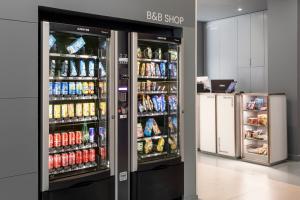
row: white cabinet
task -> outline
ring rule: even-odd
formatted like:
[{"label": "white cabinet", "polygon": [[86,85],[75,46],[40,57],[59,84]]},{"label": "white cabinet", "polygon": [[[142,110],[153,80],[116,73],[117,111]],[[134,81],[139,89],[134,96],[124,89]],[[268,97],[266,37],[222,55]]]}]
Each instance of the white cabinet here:
[{"label": "white cabinet", "polygon": [[216,153],[216,98],[215,94],[199,94],[199,101],[200,101],[199,105],[200,112],[198,121],[199,125],[200,150],[206,152],[212,153]]},{"label": "white cabinet", "polygon": [[265,65],[265,40],[264,35],[265,37],[264,30],[264,12],[259,12],[251,14],[251,66],[260,67],[266,66]]},{"label": "white cabinet", "polygon": [[217,153],[223,155],[235,157],[235,148],[236,140],[235,142],[236,137],[235,133],[235,95],[230,95],[223,94],[225,95],[218,95],[217,98]]}]

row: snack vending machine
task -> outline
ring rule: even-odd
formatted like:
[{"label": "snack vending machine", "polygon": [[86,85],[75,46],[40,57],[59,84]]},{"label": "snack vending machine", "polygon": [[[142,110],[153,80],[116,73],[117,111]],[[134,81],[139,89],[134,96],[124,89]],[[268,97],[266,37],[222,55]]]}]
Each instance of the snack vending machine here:
[{"label": "snack vending machine", "polygon": [[183,195],[183,155],[181,150],[183,141],[183,130],[180,122],[183,115],[183,110],[181,96],[181,58],[181,38],[162,37],[153,34],[137,33],[131,33],[131,58],[132,62],[131,77],[131,117],[131,176],[131,199],[143,200],[158,199],[180,199]]},{"label": "snack vending machine", "polygon": [[102,199],[113,199],[114,189],[114,133],[114,105],[109,102],[114,102],[113,90],[114,86],[113,78],[114,52],[114,31],[92,27],[87,27],[47,22],[41,22],[41,40],[42,48],[41,61],[41,106],[40,163],[41,174],[40,182],[42,199],[56,200],[67,199],[87,199],[91,200]]}]

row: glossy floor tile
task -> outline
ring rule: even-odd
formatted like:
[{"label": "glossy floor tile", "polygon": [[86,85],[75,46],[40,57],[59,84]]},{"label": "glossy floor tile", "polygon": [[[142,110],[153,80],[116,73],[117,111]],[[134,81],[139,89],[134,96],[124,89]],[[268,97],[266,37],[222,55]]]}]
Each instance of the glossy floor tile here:
[{"label": "glossy floor tile", "polygon": [[300,162],[287,162],[271,167],[267,167],[244,162],[239,160],[234,160],[198,153],[197,174],[197,179],[198,183],[197,188],[198,195],[201,200],[300,200]]}]

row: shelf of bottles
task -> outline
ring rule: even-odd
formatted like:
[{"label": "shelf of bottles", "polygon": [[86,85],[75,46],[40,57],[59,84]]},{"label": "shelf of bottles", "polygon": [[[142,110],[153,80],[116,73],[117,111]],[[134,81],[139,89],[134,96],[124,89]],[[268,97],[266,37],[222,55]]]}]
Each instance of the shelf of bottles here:
[{"label": "shelf of bottles", "polygon": [[165,159],[172,157],[176,157],[180,155],[179,148],[179,131],[178,123],[179,117],[178,113],[179,108],[178,99],[179,94],[178,65],[178,45],[173,43],[164,43],[138,40],[137,59],[137,110],[137,142],[138,162],[140,163],[155,160]]},{"label": "shelf of bottles", "polygon": [[74,33],[59,31],[50,31],[49,42],[49,85],[48,89],[49,95],[49,160],[48,164],[49,170],[50,180],[53,180],[83,173],[107,169],[109,166],[107,147],[108,142],[107,133],[107,109],[108,93],[107,73],[108,68],[106,56],[109,44],[109,40],[106,36],[96,35],[81,35]]},{"label": "shelf of bottles", "polygon": [[255,159],[259,161],[259,158],[254,157],[261,157],[262,162],[266,162],[269,154],[268,139],[269,141],[268,134],[268,96],[256,94],[243,94],[242,97],[242,107],[243,105],[242,112],[242,122],[243,150],[243,157],[247,159],[248,157],[251,159]]}]

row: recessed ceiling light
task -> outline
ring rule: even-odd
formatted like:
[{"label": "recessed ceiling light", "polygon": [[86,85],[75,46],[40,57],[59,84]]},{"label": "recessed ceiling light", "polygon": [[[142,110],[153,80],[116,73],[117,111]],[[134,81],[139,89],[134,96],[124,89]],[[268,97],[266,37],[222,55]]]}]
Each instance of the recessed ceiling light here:
[{"label": "recessed ceiling light", "polygon": [[244,10],[241,8],[236,9],[240,12]]}]

